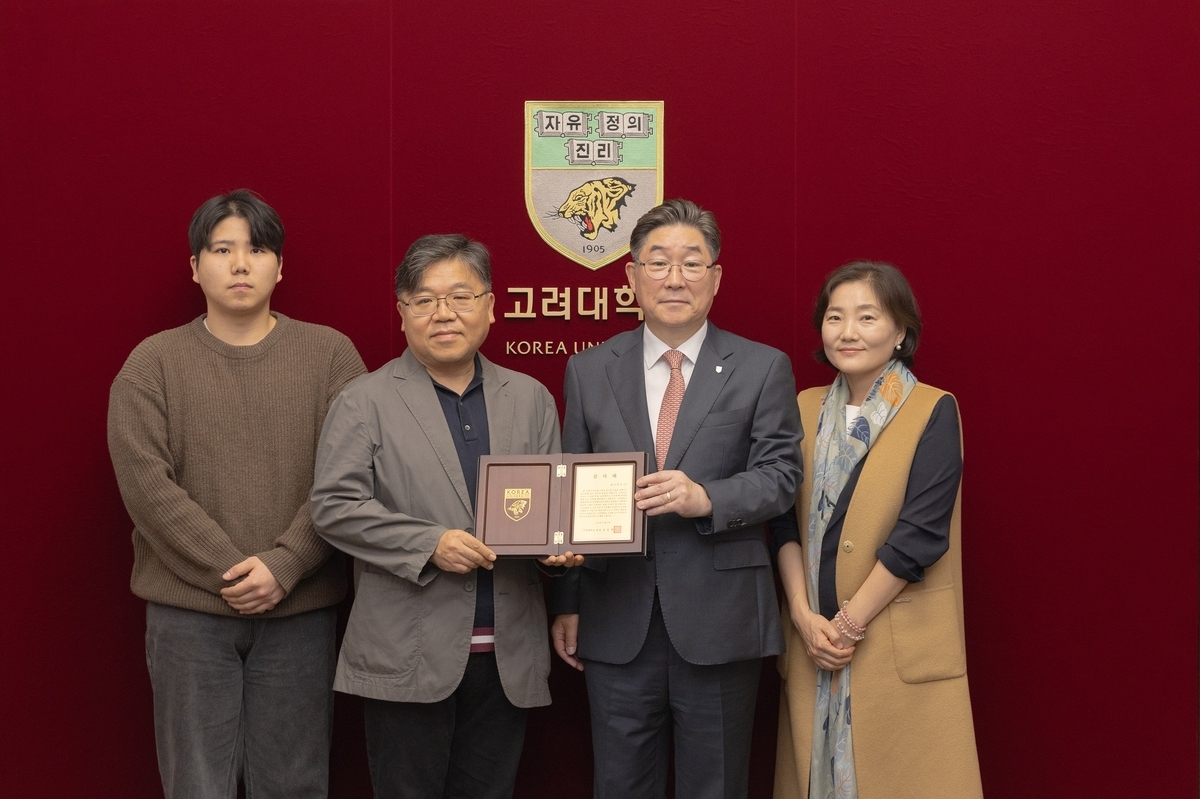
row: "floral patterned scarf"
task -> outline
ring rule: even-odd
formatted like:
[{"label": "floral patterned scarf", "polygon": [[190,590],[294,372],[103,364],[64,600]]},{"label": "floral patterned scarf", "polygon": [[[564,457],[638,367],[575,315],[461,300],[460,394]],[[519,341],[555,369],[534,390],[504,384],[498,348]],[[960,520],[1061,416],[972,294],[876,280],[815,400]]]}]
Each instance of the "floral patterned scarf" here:
[{"label": "floral patterned scarf", "polygon": [[[810,609],[819,614],[819,573],[823,539],[835,506],[857,463],[862,459],[907,398],[918,381],[900,361],[892,360],[874,384],[861,406],[859,416],[848,431],[846,412],[849,389],[845,377],[839,374],[822,402],[814,448],[812,486],[808,531],[807,591]],[[818,668],[809,789],[809,799],[858,799],[851,731],[851,663],[841,671],[836,693],[832,691],[834,673]]]}]

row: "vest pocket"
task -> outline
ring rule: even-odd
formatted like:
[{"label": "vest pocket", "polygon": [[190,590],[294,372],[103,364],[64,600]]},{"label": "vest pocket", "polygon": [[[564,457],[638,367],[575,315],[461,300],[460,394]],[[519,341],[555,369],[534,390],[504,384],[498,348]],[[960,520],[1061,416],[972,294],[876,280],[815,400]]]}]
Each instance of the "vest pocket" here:
[{"label": "vest pocket", "polygon": [[966,674],[965,652],[959,630],[957,604],[953,586],[945,586],[931,590],[905,591],[888,606],[895,667],[902,682],[913,684],[960,677]]}]

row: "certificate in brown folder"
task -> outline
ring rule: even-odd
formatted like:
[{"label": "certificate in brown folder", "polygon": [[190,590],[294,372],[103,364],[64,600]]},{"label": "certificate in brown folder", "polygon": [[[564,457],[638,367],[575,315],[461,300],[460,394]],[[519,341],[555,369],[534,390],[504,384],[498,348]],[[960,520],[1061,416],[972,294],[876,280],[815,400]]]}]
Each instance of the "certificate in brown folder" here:
[{"label": "certificate in brown folder", "polygon": [[648,460],[645,452],[495,456],[481,456],[479,463],[475,535],[498,555],[549,556],[570,552],[583,555],[633,555],[646,553],[646,517],[633,500],[637,479],[645,474]]}]

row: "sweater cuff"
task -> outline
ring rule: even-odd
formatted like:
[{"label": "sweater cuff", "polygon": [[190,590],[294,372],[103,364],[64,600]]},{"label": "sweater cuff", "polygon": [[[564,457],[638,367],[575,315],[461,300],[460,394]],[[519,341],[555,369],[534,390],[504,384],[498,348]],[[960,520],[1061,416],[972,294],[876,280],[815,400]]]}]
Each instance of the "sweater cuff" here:
[{"label": "sweater cuff", "polygon": [[304,572],[298,560],[284,548],[278,547],[265,552],[257,553],[257,557],[265,564],[286,594],[290,594],[297,584],[304,576]]}]

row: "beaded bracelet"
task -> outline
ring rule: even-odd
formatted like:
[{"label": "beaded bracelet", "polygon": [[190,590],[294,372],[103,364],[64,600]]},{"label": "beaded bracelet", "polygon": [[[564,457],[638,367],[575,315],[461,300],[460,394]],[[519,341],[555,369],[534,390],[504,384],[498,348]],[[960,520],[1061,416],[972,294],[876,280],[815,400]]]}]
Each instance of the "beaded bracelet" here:
[{"label": "beaded bracelet", "polygon": [[848,615],[847,608],[849,603],[848,601],[843,603],[840,611],[843,615],[843,617],[846,622],[853,631],[865,635],[866,629],[856,624]]},{"label": "beaded bracelet", "polygon": [[841,614],[840,613],[835,616],[833,621],[841,636],[846,639],[857,642],[862,640],[865,636],[861,635],[855,635],[848,630],[843,623]]},{"label": "beaded bracelet", "polygon": [[[845,607],[839,610],[834,619],[836,625],[840,633],[848,638],[857,642],[863,640],[865,637],[866,630],[854,623],[846,612]],[[845,621],[845,627],[841,624]]]},{"label": "beaded bracelet", "polygon": [[849,639],[850,635],[843,624],[839,613],[834,616],[832,620],[840,635],[844,638]]}]

